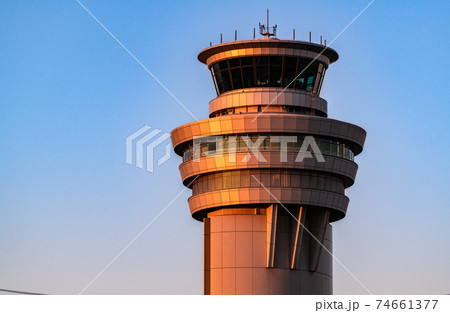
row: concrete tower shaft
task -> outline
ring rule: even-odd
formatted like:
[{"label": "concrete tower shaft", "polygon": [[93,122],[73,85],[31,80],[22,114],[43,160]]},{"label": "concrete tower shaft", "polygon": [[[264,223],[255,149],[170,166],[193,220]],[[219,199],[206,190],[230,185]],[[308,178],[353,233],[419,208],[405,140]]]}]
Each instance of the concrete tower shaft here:
[{"label": "concrete tower shaft", "polygon": [[[322,248],[332,251],[332,237],[331,222],[341,219],[345,216],[349,200],[343,191],[354,183],[357,170],[354,156],[361,153],[366,134],[362,128],[348,123],[327,118],[327,102],[319,96],[325,73],[329,65],[338,59],[338,54],[330,48],[307,42],[263,38],[256,40],[237,41],[210,47],[200,52],[198,59],[207,66],[211,73],[218,97],[209,103],[209,118],[181,126],[172,131],[172,142],[176,153],[183,157],[180,171],[183,183],[194,190],[188,201],[193,218],[204,222],[204,294],[332,294],[332,256]],[[309,145],[310,157],[298,158],[305,144],[310,142],[314,145]],[[288,142],[283,146],[282,142],[286,137]]]}]

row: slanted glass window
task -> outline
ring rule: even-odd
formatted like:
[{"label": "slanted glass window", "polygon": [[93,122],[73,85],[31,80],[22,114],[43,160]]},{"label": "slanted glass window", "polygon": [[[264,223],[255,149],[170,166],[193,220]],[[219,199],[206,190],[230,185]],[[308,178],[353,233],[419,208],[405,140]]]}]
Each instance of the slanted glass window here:
[{"label": "slanted glass window", "polygon": [[320,80],[317,90],[317,94],[319,94],[321,90],[324,78],[325,72],[326,72],[326,68],[324,67],[321,74],[320,79]]},{"label": "slanted glass window", "polygon": [[319,90],[319,86],[321,81],[321,77],[323,72],[324,67],[323,64],[319,63],[318,67],[317,76],[314,83],[314,90]]},{"label": "slanted glass window", "polygon": [[289,86],[290,88],[294,88],[294,84],[292,83],[297,73],[296,70],[298,58],[294,57],[284,57],[283,78],[283,87],[285,87]]},{"label": "slanted glass window", "polygon": [[271,56],[270,59],[270,73],[269,71],[270,77],[270,84],[269,82],[270,87],[281,87],[282,64],[282,61],[283,57],[279,56]]},{"label": "slanted glass window", "polygon": [[229,61],[229,64],[231,68],[238,67],[240,66],[240,59],[238,58],[235,58],[227,60]]},{"label": "slanted glass window", "polygon": [[216,77],[214,71],[213,67],[210,68],[213,79],[214,84],[216,91],[217,94],[220,95],[219,88],[218,86]]},{"label": "slanted glass window", "polygon": [[261,87],[268,86],[269,75],[267,66],[260,66],[256,67],[256,85],[257,87]]},{"label": "slanted glass window", "polygon": [[233,82],[233,89],[241,89],[243,86],[242,79],[241,68],[233,68],[235,69],[231,69],[231,73]]},{"label": "slanted glass window", "polygon": [[217,63],[212,66],[213,72],[215,75],[215,80],[217,83],[217,87],[219,95],[220,94],[224,92],[224,88],[222,78],[221,73],[219,69],[219,64]]},{"label": "slanted glass window", "polygon": [[253,57],[243,57],[242,59],[241,57],[241,62],[242,66],[253,66]]},{"label": "slanted glass window", "polygon": [[269,57],[267,56],[255,56],[257,57],[253,57],[255,58],[255,62],[256,66],[264,66],[268,65],[269,59]]},{"label": "slanted glass window", "polygon": [[221,74],[223,84],[223,88],[224,92],[232,90],[232,88],[230,78],[229,70],[228,69],[220,72]]},{"label": "slanted glass window", "polygon": [[242,68],[243,82],[244,88],[250,88],[255,86],[254,73],[254,68],[253,66],[251,67],[244,67]]},{"label": "slanted glass window", "polygon": [[268,86],[269,79],[268,64],[269,57],[267,56],[257,56],[256,58],[255,56],[256,74],[256,86],[260,87],[261,86]]},{"label": "slanted glass window", "polygon": [[222,61],[218,62],[219,67],[221,71],[228,69],[228,65],[227,60]]},{"label": "slanted glass window", "polygon": [[314,81],[317,75],[318,70],[319,62],[313,62],[309,59],[300,58],[297,69],[297,73],[298,77],[296,80],[295,88],[298,89],[305,90],[309,92],[313,91],[313,87]]},{"label": "slanted glass window", "polygon": [[308,92],[312,91],[312,89],[314,81],[315,76],[309,76],[307,77],[306,86],[306,91],[308,91]]},{"label": "slanted glass window", "polygon": [[280,56],[256,56],[252,57],[231,58],[212,64],[211,71],[218,95],[228,91],[244,88],[261,87],[285,87],[298,89],[314,93],[319,94],[326,68],[324,64],[318,61],[302,57]]}]

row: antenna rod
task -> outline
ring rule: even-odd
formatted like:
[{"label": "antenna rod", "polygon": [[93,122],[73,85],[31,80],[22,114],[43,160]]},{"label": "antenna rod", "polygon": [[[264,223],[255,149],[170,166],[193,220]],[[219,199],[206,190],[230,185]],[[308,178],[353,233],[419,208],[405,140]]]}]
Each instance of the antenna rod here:
[{"label": "antenna rod", "polygon": [[267,33],[268,33],[267,37],[270,37],[269,32],[269,9],[267,9]]},{"label": "antenna rod", "polygon": [[220,35],[220,42],[222,45],[222,32]]},{"label": "antenna rod", "polygon": [[253,39],[255,39],[255,28],[253,28]]},{"label": "antenna rod", "polygon": [[309,32],[309,42],[311,42],[311,32]]},{"label": "antenna rod", "polygon": [[295,40],[295,27],[293,30],[293,40]]},{"label": "antenna rod", "polygon": [[237,30],[235,30],[235,42],[237,39]]}]

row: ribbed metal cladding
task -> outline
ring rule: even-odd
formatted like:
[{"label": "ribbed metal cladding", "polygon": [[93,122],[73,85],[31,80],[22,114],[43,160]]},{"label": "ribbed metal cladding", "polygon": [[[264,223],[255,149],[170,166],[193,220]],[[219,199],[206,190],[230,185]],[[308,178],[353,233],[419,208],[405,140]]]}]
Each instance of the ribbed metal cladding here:
[{"label": "ribbed metal cladding", "polygon": [[[188,201],[192,217],[204,223],[204,294],[332,294],[332,228],[330,223],[345,217],[349,201],[344,190],[354,184],[357,168],[354,158],[362,151],[367,132],[356,125],[328,118],[328,103],[320,97],[320,90],[327,67],[338,59],[338,54],[331,48],[307,42],[264,38],[255,40],[237,41],[210,47],[201,51],[198,58],[210,70],[218,96],[209,103],[209,118],[180,126],[172,131],[171,137],[175,152],[184,158],[179,168],[183,184],[193,189],[193,194]],[[297,138],[314,138],[323,154],[322,161],[314,157],[298,160],[299,147],[294,145],[288,150],[284,159],[280,159],[280,149],[266,140],[260,154],[264,160],[256,158],[242,144],[241,137],[256,138],[263,137],[271,139],[281,135]],[[234,138],[240,142],[239,148],[230,148]],[[224,138],[227,143],[219,149],[218,141]],[[196,140],[214,143],[196,146]],[[312,68],[304,67],[310,63]]]}]

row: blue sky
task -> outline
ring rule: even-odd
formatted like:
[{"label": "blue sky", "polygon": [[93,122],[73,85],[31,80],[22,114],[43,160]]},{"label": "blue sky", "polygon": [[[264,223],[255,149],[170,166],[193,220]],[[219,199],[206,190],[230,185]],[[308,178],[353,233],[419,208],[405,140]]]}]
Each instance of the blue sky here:
[{"label": "blue sky", "polygon": [[[0,66],[2,74],[0,93],[0,287],[54,294],[76,294],[151,220],[183,189],[178,171],[180,158],[175,156],[151,174],[125,163],[125,137],[147,124],[166,132],[193,120],[166,91],[127,54],[75,1],[2,1],[0,5]],[[448,85],[450,27],[448,23],[450,4],[445,1],[376,1],[331,45],[340,55],[339,61],[328,69],[321,95],[329,104],[329,117],[361,125],[368,133],[364,152],[356,158],[359,168],[356,184],[346,191],[351,200],[346,218],[334,224],[334,254],[372,293],[450,293],[449,176],[450,115]],[[322,34],[329,43],[370,1],[270,1],[191,2],[177,1],[85,1],[84,5],[175,95],[199,118],[207,118],[209,101],[216,96],[208,70],[195,59],[199,51],[213,43],[217,45],[221,32],[225,41],[234,40],[234,29],[238,30],[238,39],[251,39],[253,27],[265,21],[266,7],[271,11],[271,23],[278,23],[278,38],[290,39],[295,27],[297,40],[306,40],[310,30],[316,43]],[[184,192],[159,218],[86,292],[104,294],[202,294],[202,225],[190,217],[187,202],[190,192]],[[341,294],[364,293],[364,289],[338,264],[334,263],[334,291]]]}]

